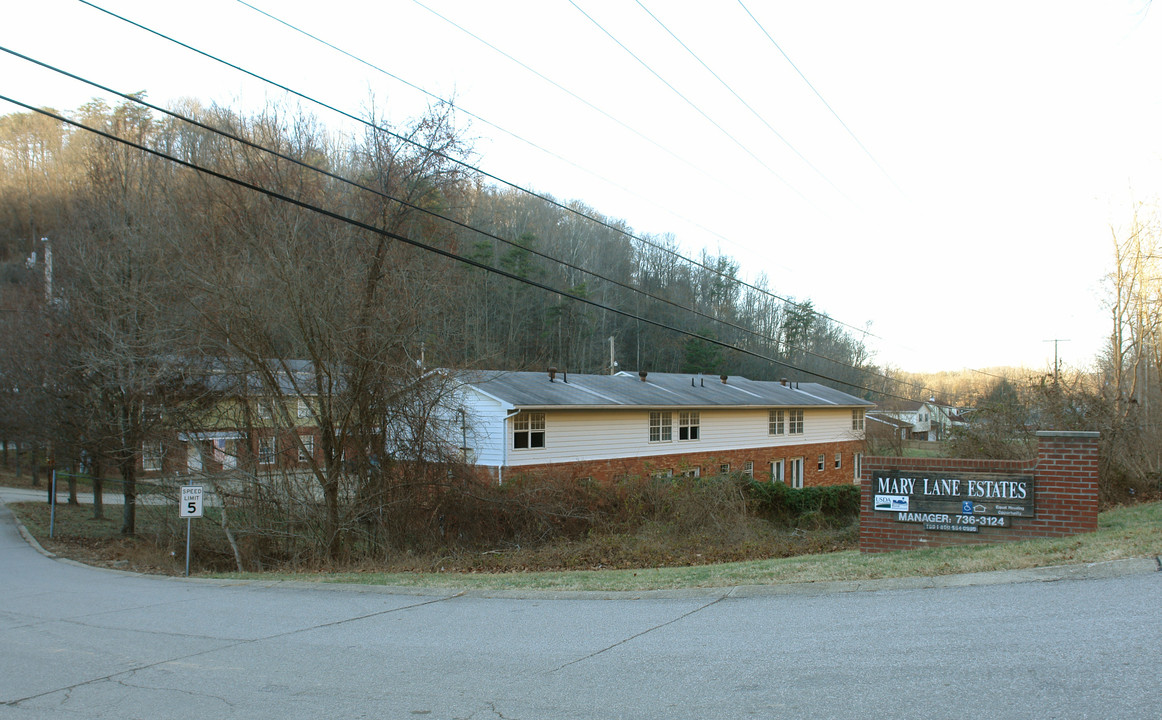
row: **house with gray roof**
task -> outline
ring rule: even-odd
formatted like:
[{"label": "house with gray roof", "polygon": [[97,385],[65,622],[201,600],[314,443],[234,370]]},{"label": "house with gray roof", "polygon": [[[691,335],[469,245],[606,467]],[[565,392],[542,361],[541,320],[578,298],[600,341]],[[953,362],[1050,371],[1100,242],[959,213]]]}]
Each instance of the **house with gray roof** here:
[{"label": "house with gray roof", "polygon": [[875,404],[817,383],[754,381],[747,378],[676,373],[621,372],[613,375],[573,375],[551,369],[547,372],[466,371],[454,374],[458,386],[455,403],[463,452],[468,462],[488,471],[500,482],[513,475],[554,472],[606,482],[627,475],[694,476],[738,472],[799,486],[858,482],[865,412]]}]

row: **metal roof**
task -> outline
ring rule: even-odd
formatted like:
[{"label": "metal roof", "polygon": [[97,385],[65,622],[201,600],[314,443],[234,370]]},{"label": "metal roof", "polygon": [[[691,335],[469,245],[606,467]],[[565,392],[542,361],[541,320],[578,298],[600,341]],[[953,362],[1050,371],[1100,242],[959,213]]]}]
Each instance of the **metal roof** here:
[{"label": "metal roof", "polygon": [[557,373],[553,380],[544,372],[467,371],[456,374],[462,382],[509,405],[520,408],[669,407],[873,407],[874,403],[817,383],[783,383],[770,381],[754,381],[740,376],[728,377],[725,384],[719,377],[678,373],[649,373],[644,381],[637,375],[623,372],[615,375],[590,375]]}]

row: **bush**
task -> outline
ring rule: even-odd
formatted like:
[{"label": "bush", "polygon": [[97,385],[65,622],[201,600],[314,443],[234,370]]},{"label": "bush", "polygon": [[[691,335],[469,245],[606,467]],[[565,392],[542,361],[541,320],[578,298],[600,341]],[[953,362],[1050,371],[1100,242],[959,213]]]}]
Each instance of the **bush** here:
[{"label": "bush", "polygon": [[794,489],[782,483],[751,481],[748,488],[755,501],[755,511],[771,521],[798,525],[803,523],[816,528],[822,523],[848,524],[858,517],[860,508],[860,491],[858,486],[852,485],[820,486]]}]

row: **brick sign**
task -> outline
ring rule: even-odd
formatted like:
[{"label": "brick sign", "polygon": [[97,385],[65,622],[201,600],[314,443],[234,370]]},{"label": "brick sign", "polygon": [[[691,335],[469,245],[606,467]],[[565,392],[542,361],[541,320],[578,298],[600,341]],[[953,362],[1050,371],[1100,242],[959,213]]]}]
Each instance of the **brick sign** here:
[{"label": "brick sign", "polygon": [[893,514],[897,522],[922,523],[926,530],[953,532],[977,532],[980,527],[1011,527],[1011,517],[1034,518],[1034,476],[1030,474],[962,473],[954,474],[912,473],[897,471],[872,472],[873,512]]}]

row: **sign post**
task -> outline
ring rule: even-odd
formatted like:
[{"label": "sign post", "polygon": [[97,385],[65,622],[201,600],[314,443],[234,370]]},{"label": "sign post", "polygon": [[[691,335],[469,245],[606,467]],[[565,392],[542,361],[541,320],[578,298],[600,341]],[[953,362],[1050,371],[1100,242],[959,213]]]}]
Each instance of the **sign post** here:
[{"label": "sign post", "polygon": [[181,494],[179,506],[179,518],[187,518],[187,542],[186,553],[185,576],[189,576],[192,519],[203,517],[203,487],[195,485],[190,486],[180,486]]}]

